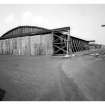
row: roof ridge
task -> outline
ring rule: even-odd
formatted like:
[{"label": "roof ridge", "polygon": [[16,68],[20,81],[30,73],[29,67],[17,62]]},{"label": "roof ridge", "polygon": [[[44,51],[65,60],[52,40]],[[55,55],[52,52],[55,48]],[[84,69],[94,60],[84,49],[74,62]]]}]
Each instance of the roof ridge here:
[{"label": "roof ridge", "polygon": [[37,26],[24,25],[20,26],[22,25],[18,26],[16,26],[16,27],[11,29],[2,35],[1,37],[3,37],[10,32],[19,28],[27,27],[32,28],[42,29],[48,31],[50,31],[50,29],[45,28]]}]

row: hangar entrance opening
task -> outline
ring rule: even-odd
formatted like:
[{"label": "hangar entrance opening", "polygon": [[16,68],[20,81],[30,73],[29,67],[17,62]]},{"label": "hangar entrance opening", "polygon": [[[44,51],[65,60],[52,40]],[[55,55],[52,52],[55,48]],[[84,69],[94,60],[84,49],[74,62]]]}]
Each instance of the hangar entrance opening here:
[{"label": "hangar entrance opening", "polygon": [[55,32],[53,34],[53,52],[54,50],[53,54],[56,55],[63,55],[67,54],[67,35],[61,34],[63,33]]}]

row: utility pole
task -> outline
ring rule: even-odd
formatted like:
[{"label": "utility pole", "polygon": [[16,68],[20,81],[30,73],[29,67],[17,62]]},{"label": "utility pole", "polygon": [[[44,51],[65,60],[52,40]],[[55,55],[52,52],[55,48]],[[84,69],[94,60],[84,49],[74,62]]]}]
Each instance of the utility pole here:
[{"label": "utility pole", "polygon": [[70,30],[68,31],[67,40],[67,55],[69,55],[69,46],[70,34]]},{"label": "utility pole", "polygon": [[67,39],[67,52],[65,56],[66,57],[70,57],[71,50],[70,45],[71,44],[70,41],[70,29],[68,30]]}]

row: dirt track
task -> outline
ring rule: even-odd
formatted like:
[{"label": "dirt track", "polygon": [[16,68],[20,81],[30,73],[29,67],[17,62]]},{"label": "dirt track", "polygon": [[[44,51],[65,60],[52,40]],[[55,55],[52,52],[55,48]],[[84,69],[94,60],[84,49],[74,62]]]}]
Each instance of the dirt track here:
[{"label": "dirt track", "polygon": [[68,61],[66,60],[64,65],[63,67],[65,71],[65,72],[68,76],[69,77],[71,78],[72,77],[75,82],[79,87],[84,94],[88,100],[92,100],[93,101],[97,100],[97,101],[101,100],[105,100],[105,59],[93,57],[94,56],[86,56],[82,57],[78,57],[71,60],[72,61],[68,60]]},{"label": "dirt track", "polygon": [[3,100],[94,100],[105,100],[105,91],[104,93],[105,87],[105,60],[91,56],[85,55],[87,56],[73,57],[68,59],[60,57],[34,57],[4,56],[0,56],[0,88],[6,90],[6,92],[5,96]]},{"label": "dirt track", "polygon": [[62,69],[62,64],[64,61],[64,59],[57,57],[28,57],[4,56],[0,56],[0,88],[6,90],[6,94],[3,100],[49,100],[47,101],[54,100],[86,100],[84,96],[77,86],[74,82],[72,78],[69,79],[65,74]]}]

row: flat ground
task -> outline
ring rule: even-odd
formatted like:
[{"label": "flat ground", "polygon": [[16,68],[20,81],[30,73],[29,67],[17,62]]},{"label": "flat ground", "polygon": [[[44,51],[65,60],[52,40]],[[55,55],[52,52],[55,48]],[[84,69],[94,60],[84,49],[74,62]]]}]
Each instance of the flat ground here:
[{"label": "flat ground", "polygon": [[90,54],[89,52],[79,56],[80,54],[71,58],[57,57],[52,56],[52,57],[43,56],[37,57],[33,56],[29,57],[23,56],[14,56],[0,55],[0,89],[4,89],[6,93],[3,99],[4,100],[14,100],[12,101],[18,100],[22,101],[29,100],[49,100],[47,101],[54,100],[59,100],[57,101],[64,100],[94,100],[105,100],[105,60],[104,53],[100,55],[91,55],[97,53],[102,53],[102,49],[97,51],[92,51]]}]

